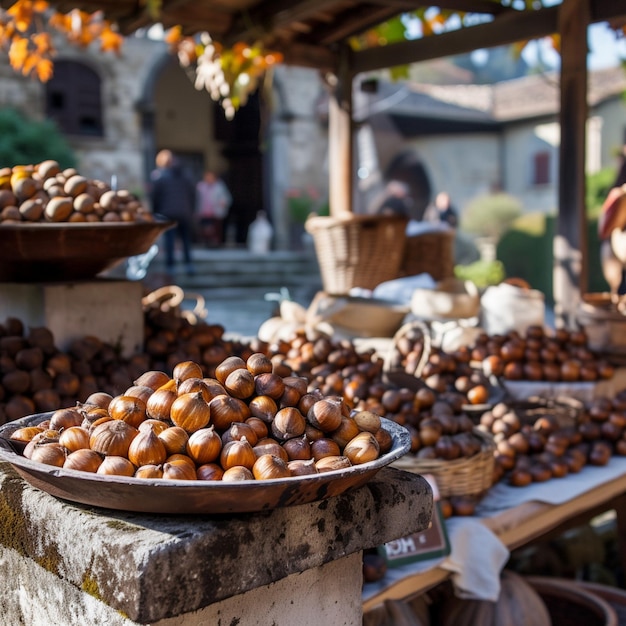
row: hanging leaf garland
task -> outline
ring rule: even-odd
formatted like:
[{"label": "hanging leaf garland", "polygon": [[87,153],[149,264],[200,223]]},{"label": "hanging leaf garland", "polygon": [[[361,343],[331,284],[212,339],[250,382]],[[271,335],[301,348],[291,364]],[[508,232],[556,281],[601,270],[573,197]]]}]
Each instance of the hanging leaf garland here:
[{"label": "hanging leaf garland", "polygon": [[239,108],[245,105],[251,93],[255,92],[266,71],[277,63],[281,63],[284,57],[279,53],[266,51],[261,42],[249,45],[239,41],[230,48],[225,48],[217,42],[213,41],[209,33],[205,32],[194,38],[182,36],[181,27],[174,27],[167,32],[165,39],[183,67],[194,69],[194,87],[199,90],[206,89],[213,100],[220,103],[224,110],[227,119],[232,119]]}]

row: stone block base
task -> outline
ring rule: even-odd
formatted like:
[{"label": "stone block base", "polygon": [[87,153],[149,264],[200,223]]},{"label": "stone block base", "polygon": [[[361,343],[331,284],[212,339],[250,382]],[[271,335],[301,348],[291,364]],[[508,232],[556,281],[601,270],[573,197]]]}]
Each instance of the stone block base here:
[{"label": "stone block base", "polygon": [[72,340],[90,335],[120,348],[122,356],[129,356],[143,349],[144,319],[141,301],[142,295],[142,283],[123,280],[96,279],[92,281],[46,284],[0,283],[0,323],[8,317],[17,317],[27,326],[38,327],[44,326],[50,329],[54,335],[56,347],[65,351]]}]

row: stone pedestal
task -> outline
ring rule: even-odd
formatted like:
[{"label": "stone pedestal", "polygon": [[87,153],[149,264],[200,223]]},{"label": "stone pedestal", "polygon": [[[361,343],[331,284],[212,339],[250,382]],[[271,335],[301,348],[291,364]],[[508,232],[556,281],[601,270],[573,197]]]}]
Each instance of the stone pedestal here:
[{"label": "stone pedestal", "polygon": [[362,622],[362,550],[426,529],[432,515],[432,492],[423,477],[386,467],[364,486],[327,500],[252,514],[221,516],[155,516],[111,511],[65,503],[25,483],[9,465],[0,463],[0,571],[4,572],[0,596],[0,612],[6,623],[36,626],[54,624],[87,624],[173,626],[177,625],[236,624],[240,626],[312,626],[327,625],[360,626]]},{"label": "stone pedestal", "polygon": [[55,339],[55,345],[62,350],[66,350],[73,339],[91,335],[120,348],[121,354],[126,357],[142,350],[144,335],[144,318],[141,300],[143,294],[141,282],[103,279],[86,281],[43,284],[15,283],[0,283],[0,323],[8,317],[17,317],[27,326],[36,327],[45,326],[51,330]]}]

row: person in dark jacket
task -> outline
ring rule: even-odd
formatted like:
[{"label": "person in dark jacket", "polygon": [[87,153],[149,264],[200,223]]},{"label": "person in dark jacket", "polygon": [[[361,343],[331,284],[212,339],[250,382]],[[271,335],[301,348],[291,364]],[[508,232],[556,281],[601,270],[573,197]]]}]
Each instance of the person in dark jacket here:
[{"label": "person in dark jacket", "polygon": [[176,221],[178,225],[164,233],[164,240],[167,272],[173,272],[175,263],[175,252],[177,240],[180,242],[187,273],[191,275],[195,272],[192,260],[191,243],[194,221],[195,202],[196,198],[195,187],[191,180],[186,177],[178,161],[170,150],[160,150],[156,157],[157,168],[152,172],[150,196],[152,208],[154,213]]},{"label": "person in dark jacket", "polygon": [[410,202],[408,185],[399,181],[393,180],[386,185],[385,194],[377,210],[377,214],[392,215],[397,215],[405,217],[409,217]]},{"label": "person in dark jacket", "polygon": [[435,199],[435,204],[439,217],[439,221],[446,223],[455,229],[458,224],[458,215],[456,209],[452,206],[450,197],[447,192],[440,192]]}]

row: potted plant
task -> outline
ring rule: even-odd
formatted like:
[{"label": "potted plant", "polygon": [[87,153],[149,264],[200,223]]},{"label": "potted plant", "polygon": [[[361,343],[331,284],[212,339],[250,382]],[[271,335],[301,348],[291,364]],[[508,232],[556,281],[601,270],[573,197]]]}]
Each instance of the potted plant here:
[{"label": "potted plant", "polygon": [[291,246],[295,248],[301,248],[309,237],[305,230],[304,225],[307,219],[311,214],[324,215],[328,215],[329,211],[328,202],[322,202],[319,191],[313,187],[307,187],[306,189],[292,188],[287,191],[286,198],[288,213]]}]

